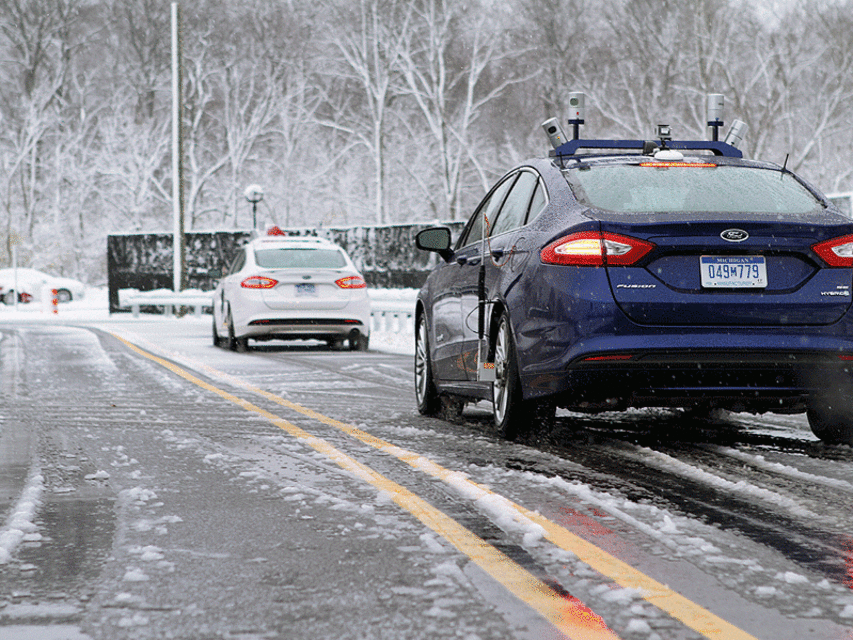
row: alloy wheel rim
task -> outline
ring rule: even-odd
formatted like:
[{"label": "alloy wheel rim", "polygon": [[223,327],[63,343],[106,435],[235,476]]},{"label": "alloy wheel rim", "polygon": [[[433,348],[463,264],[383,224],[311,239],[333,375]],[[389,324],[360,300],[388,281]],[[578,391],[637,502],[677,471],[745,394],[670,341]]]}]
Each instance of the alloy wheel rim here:
[{"label": "alloy wheel rim", "polygon": [[416,345],[415,376],[417,402],[422,402],[426,394],[426,358],[428,357],[426,353],[426,328],[422,319],[418,326]]},{"label": "alloy wheel rim", "polygon": [[495,361],[496,379],[493,383],[493,409],[496,421],[501,424],[506,414],[508,398],[507,381],[507,350],[508,338],[507,333],[508,329],[506,323],[502,321],[498,333],[495,348]]}]

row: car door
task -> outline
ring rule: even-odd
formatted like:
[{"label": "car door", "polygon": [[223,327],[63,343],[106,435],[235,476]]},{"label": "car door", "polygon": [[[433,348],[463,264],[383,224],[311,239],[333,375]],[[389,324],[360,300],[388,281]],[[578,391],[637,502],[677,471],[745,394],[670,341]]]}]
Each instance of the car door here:
[{"label": "car door", "polygon": [[[480,267],[484,253],[483,232],[492,229],[499,219],[504,201],[521,173],[517,171],[505,177],[480,204],[469,222],[459,243],[455,258],[459,271],[456,282],[459,302],[460,354],[460,362],[464,367],[465,379],[476,379],[477,351],[479,332],[479,281]],[[487,238],[485,254],[487,271],[491,260],[488,247],[491,238]]]},{"label": "car door", "polygon": [[224,322],[228,313],[229,305],[234,298],[235,292],[240,285],[240,281],[239,273],[245,265],[246,261],[246,248],[241,248],[239,252],[230,265],[225,276],[221,281],[219,285],[221,289],[218,300],[220,315]]}]

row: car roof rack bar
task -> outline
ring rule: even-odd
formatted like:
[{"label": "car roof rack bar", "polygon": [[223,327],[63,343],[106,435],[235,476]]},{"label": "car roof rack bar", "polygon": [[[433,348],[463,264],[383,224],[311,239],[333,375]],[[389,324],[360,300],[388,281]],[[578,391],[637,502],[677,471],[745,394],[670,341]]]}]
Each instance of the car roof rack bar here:
[{"label": "car roof rack bar", "polygon": [[[631,150],[638,149],[641,153],[647,142],[642,140],[597,140],[575,139],[566,142],[549,153],[553,157],[567,157],[593,154],[579,154],[578,151],[582,149],[615,150]],[[691,151],[698,150],[710,151],[717,156],[737,158],[743,158],[743,153],[735,147],[724,142],[714,141],[688,141],[666,140],[666,148],[677,150],[687,150]],[[652,141],[656,146],[660,144],[656,141]]]}]

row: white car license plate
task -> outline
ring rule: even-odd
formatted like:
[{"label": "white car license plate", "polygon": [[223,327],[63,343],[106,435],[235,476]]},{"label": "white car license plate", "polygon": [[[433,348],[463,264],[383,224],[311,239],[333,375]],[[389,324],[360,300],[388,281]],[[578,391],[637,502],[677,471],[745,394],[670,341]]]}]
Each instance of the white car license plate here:
[{"label": "white car license plate", "polygon": [[764,256],[700,256],[701,285],[705,288],[765,288],[767,284],[766,262]]},{"label": "white car license plate", "polygon": [[301,283],[295,285],[295,291],[297,297],[307,297],[316,296],[316,289],[314,283]]}]

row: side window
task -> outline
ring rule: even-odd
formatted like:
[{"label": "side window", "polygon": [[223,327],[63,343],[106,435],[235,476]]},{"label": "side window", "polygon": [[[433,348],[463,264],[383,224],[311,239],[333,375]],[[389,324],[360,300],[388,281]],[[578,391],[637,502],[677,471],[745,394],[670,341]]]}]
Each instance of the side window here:
[{"label": "side window", "polygon": [[544,183],[540,180],[539,180],[532,199],[528,215],[525,223],[528,223],[534,219],[548,204],[548,199]]},{"label": "side window", "polygon": [[530,171],[522,171],[505,201],[496,220],[490,219],[492,226],[490,235],[494,236],[502,234],[522,226],[525,222],[534,190],[538,183],[538,175]]},{"label": "side window", "polygon": [[228,275],[232,275],[236,273],[242,269],[245,264],[246,258],[245,249],[241,249],[235,258],[228,270]]},{"label": "side window", "polygon": [[518,175],[514,174],[505,179],[487,198],[483,200],[470,220],[465,230],[461,236],[456,248],[458,249],[480,240],[483,233],[483,212],[491,223],[494,219],[496,214],[504,200],[506,194]]}]

